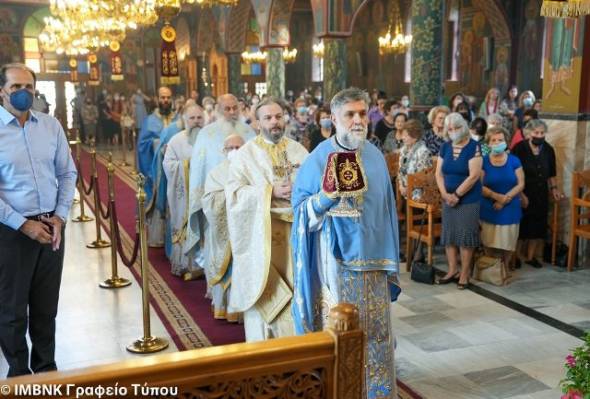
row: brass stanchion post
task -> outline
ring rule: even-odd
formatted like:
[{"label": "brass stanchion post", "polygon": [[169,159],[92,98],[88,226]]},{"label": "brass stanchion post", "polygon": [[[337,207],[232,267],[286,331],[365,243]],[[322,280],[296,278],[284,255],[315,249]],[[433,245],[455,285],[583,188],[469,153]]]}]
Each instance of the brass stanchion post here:
[{"label": "brass stanchion post", "polygon": [[149,300],[150,296],[149,287],[149,274],[147,265],[148,261],[147,252],[147,230],[145,224],[145,194],[144,189],[145,179],[143,175],[139,174],[137,178],[138,188],[137,192],[139,225],[138,226],[140,237],[140,253],[139,251],[141,269],[142,285],[143,332],[143,337],[137,340],[127,347],[127,350],[134,353],[154,353],[166,349],[169,345],[167,340],[162,338],[152,336],[150,326],[150,315]]},{"label": "brass stanchion post", "polygon": [[87,248],[95,249],[106,248],[112,245],[107,241],[103,240],[101,236],[101,226],[100,222],[101,216],[101,206],[99,198],[98,176],[97,172],[96,163],[96,150],[93,148],[90,154],[91,156],[91,166],[92,174],[94,181],[94,193],[95,215],[96,228],[97,236],[96,240],[91,243],[86,245]]},{"label": "brass stanchion post", "polygon": [[134,145],[133,146],[133,168],[131,172],[129,173],[133,176],[137,176],[138,174],[138,170],[137,149],[137,140],[136,133],[135,129],[132,129],[132,136]]},{"label": "brass stanchion post", "polygon": [[[77,217],[72,219],[73,222],[86,222],[94,220],[92,217],[85,215],[85,204],[84,197],[85,197],[83,181],[83,177],[80,173],[82,171],[78,171],[77,189],[79,193],[80,201],[79,199],[80,207],[80,215]],[[77,164],[80,165],[80,148],[81,142],[78,137],[76,141],[76,156]]]},{"label": "brass stanchion post", "polygon": [[117,253],[117,242],[118,238],[116,234],[116,227],[115,223],[117,222],[113,217],[114,213],[113,210],[115,206],[114,179],[114,174],[115,168],[112,162],[112,156],[109,152],[109,162],[107,167],[108,173],[109,203],[110,213],[111,217],[109,218],[110,228],[111,250],[111,277],[98,285],[102,288],[120,288],[128,286],[132,283],[129,280],[118,276]]},{"label": "brass stanchion post", "polygon": [[[76,140],[69,140],[69,145],[71,146],[75,146],[76,148],[76,153],[78,153],[79,152],[78,147],[80,142],[79,135],[77,132],[75,139]],[[72,204],[77,204],[81,201],[77,198],[74,198]],[[75,130],[73,128],[71,132],[70,131],[70,135],[71,137],[71,133]]]},{"label": "brass stanchion post", "polygon": [[121,140],[122,158],[123,156],[122,161],[118,164],[121,166],[125,167],[130,165],[127,161],[127,140],[128,128],[123,128],[121,134]]}]

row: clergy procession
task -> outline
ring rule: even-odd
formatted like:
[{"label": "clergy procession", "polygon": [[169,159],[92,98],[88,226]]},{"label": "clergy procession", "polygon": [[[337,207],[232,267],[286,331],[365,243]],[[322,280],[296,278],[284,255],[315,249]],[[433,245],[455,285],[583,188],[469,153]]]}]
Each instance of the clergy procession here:
[{"label": "clergy procession", "polygon": [[307,148],[287,134],[290,104],[283,99],[265,96],[251,107],[249,117],[257,121],[257,131],[245,122],[236,97],[229,93],[217,98],[215,119],[204,125],[202,108],[189,98],[175,114],[170,111],[171,90],[162,86],[158,92],[158,108],[147,117],[138,138],[138,164],[146,173],[146,193],[151,189],[146,214],[149,246],[164,246],[171,265],[171,273],[186,281],[205,277],[213,318],[243,323],[247,343],[320,331],[325,328],[330,308],[340,303],[356,304],[367,335],[366,352],[367,398],[385,398],[394,396],[393,341],[389,317],[391,296],[400,294],[397,281],[399,240],[395,199],[385,160],[380,151],[366,140],[370,99],[365,91],[355,88],[346,89],[336,94],[330,104],[336,133],[319,145],[310,155]]}]

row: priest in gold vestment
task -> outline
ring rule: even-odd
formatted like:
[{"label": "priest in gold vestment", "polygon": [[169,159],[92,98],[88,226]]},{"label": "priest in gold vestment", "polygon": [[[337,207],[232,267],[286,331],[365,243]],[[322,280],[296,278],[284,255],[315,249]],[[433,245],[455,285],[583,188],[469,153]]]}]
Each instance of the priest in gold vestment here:
[{"label": "priest in gold vestment", "polygon": [[223,152],[227,159],[213,169],[207,176],[202,201],[203,211],[209,227],[205,231],[204,255],[205,259],[204,265],[208,283],[210,286],[214,319],[225,319],[230,322],[238,322],[241,314],[228,306],[228,300],[231,289],[232,263],[231,254],[231,247],[228,235],[228,230],[225,191],[230,162],[237,152],[245,143],[244,139],[238,135],[231,135],[225,138]]},{"label": "priest in gold vestment", "polygon": [[229,305],[237,311],[244,312],[244,323],[247,342],[294,335],[294,329],[290,306],[293,295],[293,269],[291,259],[290,234],[292,219],[292,210],[290,204],[292,182],[299,167],[308,154],[303,146],[285,136],[284,105],[280,99],[268,98],[256,106],[255,115],[260,124],[261,135],[243,146],[231,161],[226,188],[228,227],[233,259],[232,282]]}]

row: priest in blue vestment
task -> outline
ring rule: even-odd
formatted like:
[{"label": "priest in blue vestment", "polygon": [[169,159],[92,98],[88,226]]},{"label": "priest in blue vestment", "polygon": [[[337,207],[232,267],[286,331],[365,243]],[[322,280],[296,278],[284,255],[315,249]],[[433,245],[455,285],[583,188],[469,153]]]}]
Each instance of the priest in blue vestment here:
[{"label": "priest in blue vestment", "polygon": [[367,140],[369,98],[366,92],[354,87],[338,92],[331,101],[332,119],[336,128],[336,134],[316,147],[300,168],[293,188],[292,201],[294,216],[292,235],[294,274],[294,298],[292,310],[297,335],[322,330],[326,323],[329,309],[336,304],[345,302],[353,304],[359,309],[360,324],[365,331],[365,375],[366,399],[396,398],[393,336],[390,324],[390,305],[392,296],[396,298],[399,291],[397,280],[399,253],[399,238],[395,198],[385,160],[381,152]]},{"label": "priest in blue vestment", "polygon": [[164,245],[165,215],[161,213],[155,208],[153,199],[157,176],[152,175],[152,166],[155,155],[155,151],[159,144],[162,130],[168,126],[173,120],[174,116],[172,112],[172,91],[167,87],[161,87],[158,91],[158,106],[155,111],[146,118],[143,124],[138,138],[137,151],[139,173],[140,172],[146,177],[144,189],[146,193],[147,208],[146,211],[146,222],[148,229],[148,245],[157,247]]}]

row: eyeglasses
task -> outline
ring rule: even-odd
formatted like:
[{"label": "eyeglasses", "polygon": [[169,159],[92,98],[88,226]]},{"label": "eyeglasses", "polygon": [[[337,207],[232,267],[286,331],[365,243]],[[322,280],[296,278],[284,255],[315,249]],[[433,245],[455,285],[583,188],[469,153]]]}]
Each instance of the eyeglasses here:
[{"label": "eyeglasses", "polygon": [[233,146],[231,147],[226,147],[225,146],[224,151],[228,152],[233,150],[237,150],[241,147],[239,146]]}]

